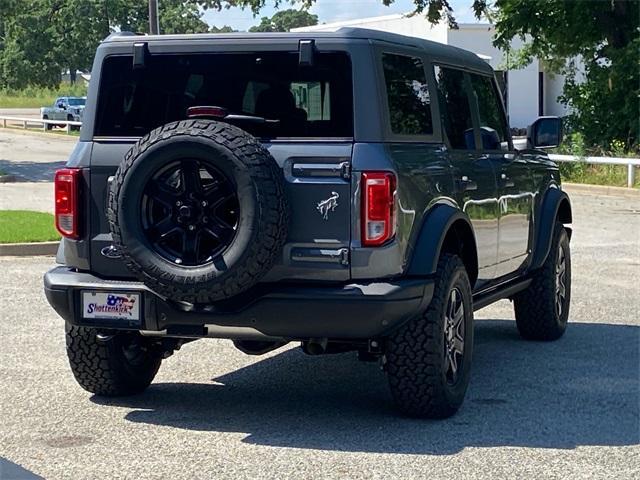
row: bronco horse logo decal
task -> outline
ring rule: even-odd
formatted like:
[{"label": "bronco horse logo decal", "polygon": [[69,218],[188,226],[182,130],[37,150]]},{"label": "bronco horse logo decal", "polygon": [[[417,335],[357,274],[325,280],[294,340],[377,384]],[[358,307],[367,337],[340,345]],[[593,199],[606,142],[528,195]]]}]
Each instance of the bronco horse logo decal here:
[{"label": "bronco horse logo decal", "polygon": [[328,220],[328,215],[330,211],[333,212],[337,208],[339,195],[338,193],[333,191],[328,199],[323,200],[318,203],[316,208],[322,216],[324,220]]}]

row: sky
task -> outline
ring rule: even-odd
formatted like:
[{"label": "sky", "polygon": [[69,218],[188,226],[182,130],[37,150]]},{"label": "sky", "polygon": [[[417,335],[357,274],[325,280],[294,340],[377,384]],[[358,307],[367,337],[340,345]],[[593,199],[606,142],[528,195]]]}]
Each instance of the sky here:
[{"label": "sky", "polygon": [[[381,0],[318,0],[309,11],[319,16],[319,23],[325,23],[369,17],[411,12],[414,8],[414,0],[396,0],[390,7],[385,7]],[[258,16],[254,17],[251,11],[238,8],[224,9],[220,11],[214,10],[209,10],[204,13],[203,20],[209,24],[219,27],[228,25],[237,30],[246,30],[250,27],[260,23],[260,17],[266,16],[271,17],[277,10],[272,7],[264,7]],[[474,0],[450,0],[456,19],[459,23],[476,22],[473,12],[470,7]],[[282,2],[279,9],[296,8],[300,7],[291,7],[288,3]]]}]

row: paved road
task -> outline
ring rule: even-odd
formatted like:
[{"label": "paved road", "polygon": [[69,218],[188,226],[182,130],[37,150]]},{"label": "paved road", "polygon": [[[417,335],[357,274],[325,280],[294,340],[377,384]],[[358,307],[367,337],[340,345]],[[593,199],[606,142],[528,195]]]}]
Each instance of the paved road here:
[{"label": "paved road", "polygon": [[0,116],[9,116],[23,118],[40,118],[40,108],[0,108]]},{"label": "paved road", "polygon": [[53,178],[53,172],[65,164],[78,139],[50,133],[27,133],[17,130],[7,130],[0,128],[0,171],[6,174],[17,175],[29,181],[42,182],[51,182]]},{"label": "paved road", "polygon": [[41,275],[52,265],[52,258],[0,259],[0,338],[4,339],[0,353],[0,412],[0,479],[28,475],[22,468],[46,478],[64,479],[101,478],[449,478],[640,478],[640,355],[640,200],[574,195],[576,218],[573,244],[574,290],[570,327],[562,340],[549,344],[524,342],[517,336],[510,304],[505,301],[478,312],[473,375],[466,403],[455,418],[438,422],[409,420],[395,415],[383,376],[375,364],[358,363],[351,354],[308,358],[295,349],[283,349],[264,357],[248,357],[235,350],[228,341],[204,340],[187,345],[164,363],[153,385],[145,394],[125,399],[104,399],[87,394],[76,385],[66,365],[62,322],[47,305],[42,292]]},{"label": "paved road", "polygon": [[50,134],[27,133],[19,131],[7,130],[0,128],[0,173],[14,175],[27,182],[0,184],[0,209],[10,209],[31,210],[53,212],[53,186],[52,181],[55,170],[62,168],[75,145],[77,138],[71,138]]}]

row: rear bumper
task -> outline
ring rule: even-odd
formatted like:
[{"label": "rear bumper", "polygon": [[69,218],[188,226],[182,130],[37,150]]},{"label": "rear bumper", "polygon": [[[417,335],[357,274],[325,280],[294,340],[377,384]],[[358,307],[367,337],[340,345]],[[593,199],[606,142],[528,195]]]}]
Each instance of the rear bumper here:
[{"label": "rear bumper", "polygon": [[[44,286],[47,299],[56,312],[70,324],[102,328],[143,330],[145,333],[192,337],[299,339],[320,338],[343,339],[368,339],[383,336],[400,325],[427,306],[433,294],[433,281],[429,279],[402,279],[371,283],[355,283],[336,286],[279,285],[257,289],[237,299],[226,301],[204,309],[188,310],[155,294],[142,283],[106,280],[65,267],[56,267],[45,274]],[[124,320],[85,320],[82,315],[81,294],[82,290],[130,293],[140,293],[142,298],[142,324],[133,326]]]}]

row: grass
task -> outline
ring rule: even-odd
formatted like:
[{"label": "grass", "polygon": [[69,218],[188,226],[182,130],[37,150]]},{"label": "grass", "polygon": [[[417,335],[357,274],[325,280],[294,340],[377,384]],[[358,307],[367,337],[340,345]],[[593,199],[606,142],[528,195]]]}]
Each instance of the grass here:
[{"label": "grass", "polygon": [[[627,187],[627,165],[616,165],[588,164],[584,162],[567,163],[563,162],[560,165],[561,178],[563,182],[586,184]],[[640,188],[640,168],[636,168],[634,188]]]},{"label": "grass", "polygon": [[45,106],[51,106],[56,98],[60,96],[86,96],[87,88],[81,81],[73,85],[67,83],[63,83],[57,88],[52,89],[37,87],[28,87],[19,90],[7,89],[0,89],[0,108],[39,108]]},{"label": "grass", "polygon": [[59,240],[60,236],[54,226],[54,216],[49,213],[19,210],[2,210],[0,213],[0,243],[12,243],[39,242]]}]

